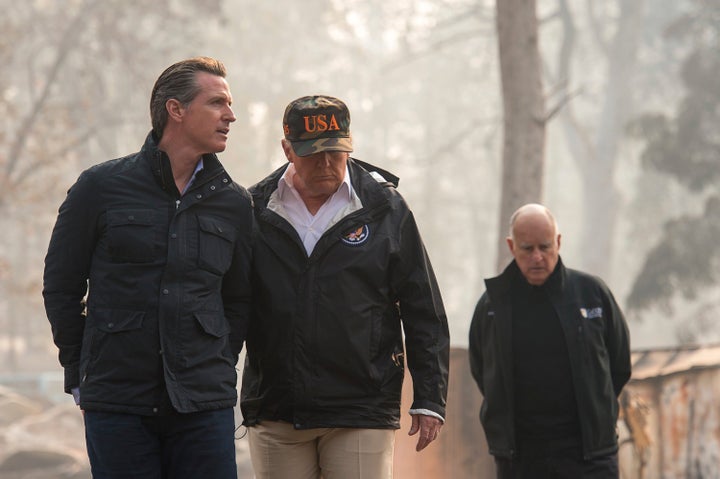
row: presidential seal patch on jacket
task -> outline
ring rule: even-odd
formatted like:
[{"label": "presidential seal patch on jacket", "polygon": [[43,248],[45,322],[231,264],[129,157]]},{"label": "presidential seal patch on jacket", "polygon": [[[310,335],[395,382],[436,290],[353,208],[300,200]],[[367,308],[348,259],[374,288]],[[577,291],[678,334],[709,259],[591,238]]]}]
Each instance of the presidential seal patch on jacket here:
[{"label": "presidential seal patch on jacket", "polygon": [[345,244],[353,246],[357,246],[362,244],[366,242],[369,237],[369,229],[368,225],[364,225],[347,233],[340,238]]}]

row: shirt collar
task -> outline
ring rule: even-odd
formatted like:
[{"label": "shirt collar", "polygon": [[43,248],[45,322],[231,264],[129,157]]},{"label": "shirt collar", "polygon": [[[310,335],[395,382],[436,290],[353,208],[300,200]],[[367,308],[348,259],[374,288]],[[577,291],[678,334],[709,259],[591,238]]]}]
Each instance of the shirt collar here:
[{"label": "shirt collar", "polygon": [[197,175],[200,171],[204,169],[204,165],[203,158],[201,157],[198,162],[196,166],[190,179],[181,193],[181,194],[185,194],[195,181]]},{"label": "shirt collar", "polygon": [[[278,181],[278,193],[281,200],[285,192],[291,190],[295,190],[293,179],[296,173],[295,168],[293,163],[289,163],[283,174]],[[346,164],[346,169],[343,181],[336,192],[342,192],[343,195],[347,195],[347,200],[352,200],[352,185],[350,179],[349,168]]]}]

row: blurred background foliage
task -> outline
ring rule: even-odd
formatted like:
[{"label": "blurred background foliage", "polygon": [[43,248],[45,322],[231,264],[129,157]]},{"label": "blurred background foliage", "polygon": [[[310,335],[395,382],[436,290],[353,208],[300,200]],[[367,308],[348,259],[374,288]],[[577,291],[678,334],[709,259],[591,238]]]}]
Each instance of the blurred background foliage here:
[{"label": "blurred background foliage", "polygon": [[[484,289],[483,279],[496,274],[497,239],[508,227],[498,221],[502,186],[503,113],[498,60],[495,2],[487,0],[324,0],[261,2],[245,0],[31,0],[24,2],[0,1],[0,62],[0,330],[0,355],[4,370],[44,370],[58,368],[41,299],[43,259],[59,203],[80,172],[90,165],[137,151],[150,128],[148,108],[150,90],[159,73],[172,62],[197,54],[218,57],[227,65],[237,121],[231,127],[229,147],[220,157],[235,180],[248,187],[284,161],[279,144],[282,112],[289,101],[305,94],[321,93],[342,97],[352,109],[355,156],[400,175],[400,190],[415,212],[442,288],[454,345],[464,346],[473,306]],[[636,348],[718,340],[720,329],[712,319],[720,310],[718,271],[720,215],[718,137],[720,0],[537,0],[537,13],[546,121],[542,201],[556,213],[563,235],[562,256],[567,265],[602,275],[626,309]]]}]

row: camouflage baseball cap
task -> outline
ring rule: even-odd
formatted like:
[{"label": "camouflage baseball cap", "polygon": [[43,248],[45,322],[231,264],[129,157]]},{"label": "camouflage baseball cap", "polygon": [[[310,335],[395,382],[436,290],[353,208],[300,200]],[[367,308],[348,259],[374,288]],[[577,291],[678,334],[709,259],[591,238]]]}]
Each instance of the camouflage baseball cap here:
[{"label": "camouflage baseball cap", "polygon": [[352,152],[352,141],[349,129],[350,123],[350,114],[346,105],[339,99],[327,96],[316,95],[301,97],[291,102],[286,108],[283,119],[283,127],[285,139],[291,142],[295,154],[302,157],[323,151],[337,151]]}]

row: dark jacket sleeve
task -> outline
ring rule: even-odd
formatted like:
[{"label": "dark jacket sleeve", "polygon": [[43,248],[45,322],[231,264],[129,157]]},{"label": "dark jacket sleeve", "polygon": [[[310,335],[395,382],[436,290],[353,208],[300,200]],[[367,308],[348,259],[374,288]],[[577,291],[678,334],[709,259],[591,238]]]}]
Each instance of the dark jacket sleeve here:
[{"label": "dark jacket sleeve", "polygon": [[230,337],[232,353],[236,360],[242,349],[247,333],[250,312],[251,290],[250,272],[251,268],[251,241],[254,218],[252,211],[252,205],[249,194],[243,190],[242,208],[237,212],[238,220],[237,225],[238,231],[231,265],[223,278],[222,292],[223,302],[226,317],[231,328]]},{"label": "dark jacket sleeve", "polygon": [[54,341],[59,350],[59,361],[64,369],[65,382],[64,386],[65,392],[70,392],[72,388],[79,386],[79,366],[85,321],[85,306],[84,299],[87,292],[90,265],[97,237],[95,206],[99,200],[94,193],[92,175],[85,171],[71,188],[59,209],[59,213],[51,237],[46,257],[43,281],[43,295],[46,313],[51,326]]},{"label": "dark jacket sleeve", "polygon": [[610,291],[605,284],[601,282],[605,295],[604,302],[605,300],[604,308],[611,313],[607,317],[605,337],[610,364],[612,381],[615,394],[619,396],[620,392],[631,376],[631,356],[629,332],[626,321],[623,314]]},{"label": "dark jacket sleeve", "polygon": [[438,285],[429,259],[412,214],[403,201],[401,205],[402,215],[399,243],[399,253],[391,267],[392,286],[397,295],[406,341],[408,365],[413,381],[414,398],[411,409],[428,409],[444,417],[447,393],[449,365],[449,330],[446,316]]},{"label": "dark jacket sleeve", "polygon": [[477,384],[479,389],[483,395],[485,394],[483,382],[483,353],[482,349],[481,324],[483,316],[487,308],[487,292],[481,297],[476,306],[470,326],[468,342],[468,348],[470,368],[470,372]]}]

